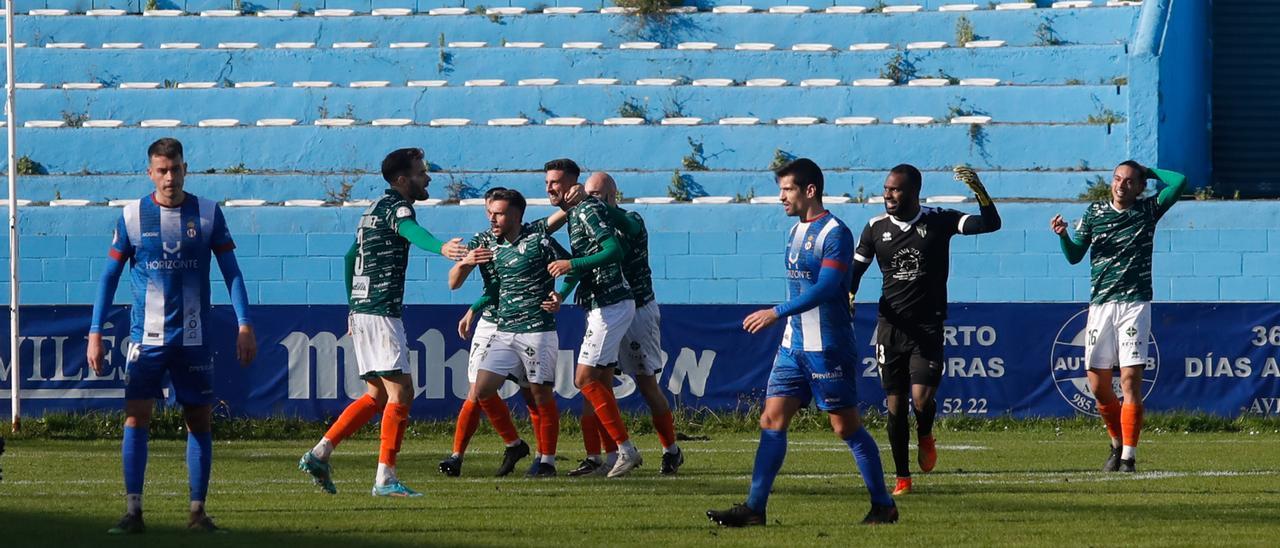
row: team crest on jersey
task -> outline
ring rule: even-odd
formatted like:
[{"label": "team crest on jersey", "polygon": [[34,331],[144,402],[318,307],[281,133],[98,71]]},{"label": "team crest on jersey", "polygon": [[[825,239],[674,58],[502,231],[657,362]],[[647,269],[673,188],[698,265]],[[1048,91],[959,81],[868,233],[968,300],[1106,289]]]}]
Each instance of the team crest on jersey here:
[{"label": "team crest on jersey", "polygon": [[187,222],[186,235],[187,237],[192,239],[196,238],[197,233],[196,229],[196,225],[194,221],[190,220]]},{"label": "team crest on jersey", "polygon": [[916,230],[918,234],[921,238],[927,238],[927,228],[922,225],[917,225]]},{"label": "team crest on jersey", "polygon": [[526,347],[524,352],[526,356],[531,358],[535,356],[535,350],[531,347]]},{"label": "team crest on jersey", "polygon": [[906,248],[897,252],[893,257],[891,263],[891,267],[893,271],[892,277],[897,280],[910,281],[917,279],[922,275],[921,266],[921,251],[911,248]]},{"label": "team crest on jersey", "polygon": [[815,236],[811,233],[807,238],[804,245],[804,249],[807,251],[811,251],[814,245]]}]

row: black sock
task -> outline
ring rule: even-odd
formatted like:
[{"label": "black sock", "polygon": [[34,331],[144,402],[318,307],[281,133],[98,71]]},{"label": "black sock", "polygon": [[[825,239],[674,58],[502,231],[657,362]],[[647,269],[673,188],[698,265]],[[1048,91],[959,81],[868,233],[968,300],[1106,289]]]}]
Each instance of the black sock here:
[{"label": "black sock", "polygon": [[888,412],[888,433],[897,477],[910,477],[909,456],[909,424],[908,415],[905,409],[899,413]]},{"label": "black sock", "polygon": [[934,422],[935,421],[937,408],[935,400],[930,399],[920,408],[915,409],[918,438],[923,438],[931,436]]}]

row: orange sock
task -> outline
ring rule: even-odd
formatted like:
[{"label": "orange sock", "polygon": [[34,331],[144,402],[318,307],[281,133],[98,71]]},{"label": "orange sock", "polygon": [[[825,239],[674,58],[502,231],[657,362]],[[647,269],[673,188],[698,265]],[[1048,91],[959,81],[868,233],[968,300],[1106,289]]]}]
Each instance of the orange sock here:
[{"label": "orange sock", "polygon": [[1121,403],[1117,400],[1107,403],[1099,402],[1097,408],[1106,426],[1108,433],[1112,439],[1121,438]]},{"label": "orange sock", "polygon": [[526,403],[530,418],[532,432],[534,433],[536,440],[538,454],[543,454],[544,441],[542,437],[541,431],[539,426],[541,421],[538,407],[531,401],[527,401]]},{"label": "orange sock", "polygon": [[479,402],[480,406],[489,420],[506,444],[511,444],[520,439],[511,417],[509,409],[500,396],[494,395]]},{"label": "orange sock", "polygon": [[1122,405],[1121,416],[1121,422],[1123,429],[1123,445],[1131,447],[1137,447],[1143,422],[1143,413],[1144,409],[1142,403],[1130,403],[1126,402]]},{"label": "orange sock", "polygon": [[622,418],[612,388],[599,381],[592,381],[582,388],[583,396],[593,407],[598,418],[611,438],[618,444],[623,444],[629,440],[629,436]]},{"label": "orange sock", "polygon": [[480,417],[480,411],[476,403],[470,400],[465,400],[457,418],[453,447],[453,452],[460,455],[465,453],[467,447],[478,426]]},{"label": "orange sock", "polygon": [[585,450],[588,456],[597,456],[601,454],[601,429],[598,418],[592,413],[588,413],[590,406],[590,402],[584,402],[584,411],[580,420]]},{"label": "orange sock", "polygon": [[536,426],[539,439],[539,453],[543,455],[555,455],[557,450],[559,427],[559,416],[558,409],[554,400],[543,405],[539,409],[539,418]]},{"label": "orange sock", "polygon": [[380,408],[376,400],[366,393],[365,395],[349,404],[343,412],[324,435],[335,447],[342,441],[349,437],[372,419]]},{"label": "orange sock", "polygon": [[676,437],[674,425],[673,414],[669,410],[659,414],[653,414],[652,418],[655,429],[663,448],[668,448],[675,445]]},{"label": "orange sock", "polygon": [[385,407],[381,427],[381,438],[379,462],[393,468],[396,464],[396,460],[407,425],[409,413],[409,405],[394,403],[388,403]]},{"label": "orange sock", "polygon": [[597,421],[597,428],[600,437],[603,443],[603,449],[605,453],[616,453],[618,449],[618,444],[608,433],[603,424]]}]

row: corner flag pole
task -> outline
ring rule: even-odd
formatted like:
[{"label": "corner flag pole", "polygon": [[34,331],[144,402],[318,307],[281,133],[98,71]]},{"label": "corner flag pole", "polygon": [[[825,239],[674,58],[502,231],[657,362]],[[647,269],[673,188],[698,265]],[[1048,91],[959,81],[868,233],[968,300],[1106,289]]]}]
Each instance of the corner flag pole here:
[{"label": "corner flag pole", "polygon": [[5,13],[5,48],[7,79],[5,89],[5,106],[7,139],[8,149],[7,154],[9,242],[9,278],[10,362],[12,432],[17,432],[20,428],[20,406],[19,328],[19,290],[18,267],[19,248],[18,243],[16,132],[15,121],[15,72],[14,60],[15,42],[13,17],[14,11],[13,0],[6,0]]}]

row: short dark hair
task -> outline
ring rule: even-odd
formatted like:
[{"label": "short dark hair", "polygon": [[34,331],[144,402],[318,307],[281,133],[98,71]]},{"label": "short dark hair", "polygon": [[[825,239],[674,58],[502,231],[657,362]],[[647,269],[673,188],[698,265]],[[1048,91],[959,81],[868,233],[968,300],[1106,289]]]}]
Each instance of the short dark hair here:
[{"label": "short dark hair", "polygon": [[917,191],[921,190],[922,186],[922,176],[919,170],[915,167],[909,164],[904,163],[893,167],[890,171],[890,175],[899,175],[905,177],[908,183]]},{"label": "short dark hair", "polygon": [[561,158],[546,162],[544,166],[544,171],[548,171],[557,170],[562,171],[575,178],[581,175],[581,169],[577,163],[570,159],[566,158]]},{"label": "short dark hair", "polygon": [[1130,159],[1122,162],[1117,165],[1117,168],[1121,166],[1126,166],[1131,168],[1138,172],[1140,180],[1146,181],[1148,172],[1146,168],[1135,160]]},{"label": "short dark hair", "polygon": [[801,187],[808,186],[815,186],[818,195],[822,195],[824,188],[824,177],[821,168],[813,161],[807,158],[798,158],[774,170],[776,178],[780,179],[786,176],[792,176],[796,184]]},{"label": "short dark hair", "polygon": [[506,191],[508,189],[504,187],[492,187],[486,191],[483,197],[486,201],[492,199],[495,194],[502,191]]},{"label": "short dark hair", "polygon": [[527,204],[525,197],[517,190],[498,187],[487,192],[485,196],[486,200],[501,201],[505,201],[511,206],[518,208],[521,212],[525,211]]},{"label": "short dark hair", "polygon": [[158,156],[170,159],[178,162],[184,158],[183,146],[177,139],[166,137],[157,140],[150,145],[148,149],[148,159],[152,157]]},{"label": "short dark hair", "polygon": [[381,171],[385,181],[389,183],[394,183],[399,176],[406,175],[413,169],[415,162],[424,160],[424,153],[422,149],[418,148],[402,148],[389,153],[384,159],[381,165]]}]

